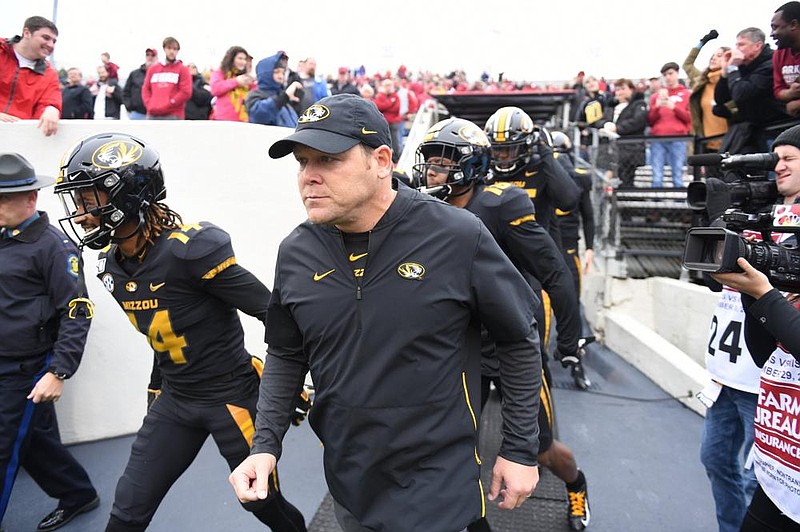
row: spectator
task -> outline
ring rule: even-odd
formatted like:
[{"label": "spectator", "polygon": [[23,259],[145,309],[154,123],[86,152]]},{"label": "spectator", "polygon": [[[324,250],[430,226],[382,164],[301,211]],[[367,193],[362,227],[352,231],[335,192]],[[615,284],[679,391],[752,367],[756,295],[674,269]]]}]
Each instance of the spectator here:
[{"label": "spectator", "polygon": [[166,37],[163,42],[163,48],[165,55],[165,62],[156,64],[147,70],[142,90],[142,98],[147,110],[147,119],[185,119],[185,104],[190,99],[192,92],[192,79],[187,67],[177,58],[180,47],[179,43],[174,37]]},{"label": "spectator", "polygon": [[311,105],[317,101],[329,95],[327,84],[324,79],[316,77],[316,61],[312,56],[298,62],[298,68],[296,72],[292,72],[288,77],[287,85],[291,86],[296,81],[300,82],[302,87],[302,91],[297,93],[299,98],[298,101],[292,101],[292,105],[299,116]]},{"label": "spectator", "polygon": [[644,97],[645,103],[649,105],[650,99],[653,94],[657,94],[661,88],[661,77],[651,77],[648,81],[648,85],[646,90],[644,92]]},{"label": "spectator", "polygon": [[245,103],[249,92],[257,88],[255,77],[250,72],[248,65],[248,59],[249,55],[243,47],[237,46],[232,46],[226,52],[220,64],[220,68],[212,73],[210,87],[211,94],[216,98],[213,103],[214,109],[214,120],[220,120],[248,122],[247,109]]},{"label": "spectator", "polygon": [[375,104],[389,123],[391,135],[393,153],[392,158],[395,164],[399,161],[401,140],[404,124],[404,118],[400,115],[401,103],[400,98],[396,90],[394,81],[390,78],[386,78],[381,83],[378,89],[375,99]]},{"label": "spectator", "polygon": [[358,95],[359,93],[358,89],[350,80],[350,71],[345,67],[340,67],[338,70],[338,75],[337,80],[331,85],[331,94],[335,95],[344,93],[347,94],[353,94]]},{"label": "spectator", "polygon": [[[611,101],[611,95],[601,90],[598,80],[595,76],[586,76],[583,82],[583,96],[575,112],[574,121],[578,123],[580,128],[580,149],[582,158],[588,161],[590,160],[589,148],[592,144],[592,136],[591,131],[588,126],[594,126],[602,119],[604,111]],[[609,169],[609,161],[602,157],[598,164],[601,169]]]},{"label": "spectator", "polygon": [[368,83],[363,83],[359,89],[360,95],[365,99],[370,100],[374,100],[375,92],[373,87]]},{"label": "spectator", "polygon": [[83,280],[78,251],[62,232],[50,225],[47,213],[36,209],[39,189],[52,185],[53,179],[37,175],[28,161],[16,153],[0,154],[0,262],[4,270],[0,278],[0,389],[0,517],[2,521],[20,464],[48,495],[58,500],[58,507],[39,523],[37,531],[55,530],[80,514],[96,508],[99,503],[97,493],[84,469],[63,445],[60,438],[54,404],[61,396],[67,381],[77,370],[83,354],[91,317],[90,309],[82,304],[80,290]]},{"label": "spectator", "polygon": [[101,61],[106,70],[108,74],[108,79],[116,80],[118,81],[119,77],[118,73],[119,67],[114,63],[110,61],[110,54],[107,52],[103,52],[101,55]]},{"label": "spectator", "polygon": [[90,91],[93,96],[93,118],[97,120],[112,119],[119,120],[121,115],[120,110],[122,103],[122,92],[119,88],[117,79],[109,79],[105,66],[101,65],[97,68],[98,79],[96,83],[92,85]]},{"label": "spectator", "polygon": [[157,63],[158,55],[156,49],[148,48],[145,52],[145,62],[137,69],[132,71],[129,75],[123,91],[123,102],[128,112],[129,118],[133,120],[141,120],[146,119],[147,111],[142,98],[142,89],[147,71],[150,67]]},{"label": "spectator", "polygon": [[794,1],[785,4],[776,10],[771,21],[772,36],[775,40],[777,49],[773,56],[773,92],[776,99],[781,102],[786,102],[786,112],[795,117],[800,116],[800,82],[797,78],[800,74],[800,2]]},{"label": "spectator", "polygon": [[401,154],[404,149],[406,137],[410,128],[409,122],[412,122],[416,113],[419,108],[419,103],[415,93],[408,88],[408,80],[404,78],[399,78],[396,82],[397,92],[400,99],[400,115],[402,119],[399,139],[400,145],[396,148]]},{"label": "spectator", "polygon": [[39,119],[38,126],[47,137],[57,133],[62,104],[58,75],[45,59],[53,52],[58,35],[58,31],[54,23],[42,17],[36,16],[27,19],[23,27],[22,36],[0,41],[0,110],[0,122],[15,122],[21,119]]},{"label": "spectator", "polygon": [[[602,122],[603,129],[622,138],[630,136],[643,136],[647,125],[647,108],[642,95],[636,91],[632,81],[625,78],[615,81],[615,100],[607,107]],[[616,162],[616,173],[620,180],[619,188],[634,188],[635,173],[637,168],[645,164],[645,141],[630,142],[618,141],[608,145],[614,147],[614,153],[612,157]]]},{"label": "spectator", "polygon": [[286,67],[288,58],[284,52],[280,51],[274,55],[263,59],[256,65],[256,73],[258,81],[258,88],[249,92],[246,102],[246,106],[249,122],[254,123],[287,127],[297,126],[298,116],[290,102],[300,100],[295,94],[297,90],[302,90],[302,84],[298,81],[292,82],[288,87],[284,87],[286,75]]},{"label": "spectator", "polygon": [[[680,84],[678,76],[679,70],[677,63],[668,62],[661,69],[665,87],[660,89],[658,93],[651,95],[648,114],[648,122],[650,126],[650,135],[659,136],[688,135],[691,128],[691,117],[689,109],[689,98],[691,94],[687,88]],[[665,163],[670,163],[673,187],[678,188],[683,187],[683,169],[686,158],[687,145],[685,140],[676,140],[660,141],[653,139],[650,143],[653,176],[652,187],[657,188],[663,187],[663,180]]]},{"label": "spectator", "polygon": [[62,88],[62,100],[63,104],[62,115],[62,119],[91,119],[93,114],[93,96],[87,87],[82,84],[82,73],[78,68],[72,67],[67,72],[67,78],[68,84]]},{"label": "spectator", "polygon": [[[728,121],[724,118],[714,115],[712,110],[715,103],[714,96],[715,88],[722,74],[720,68],[722,56],[731,49],[727,47],[720,47],[714,52],[709,61],[708,67],[701,71],[694,64],[702,47],[711,40],[716,39],[719,33],[715,30],[711,30],[690,51],[683,64],[683,68],[687,74],[691,91],[689,106],[691,114],[693,134],[697,137],[710,137],[725,134],[728,128]],[[717,139],[703,143],[702,152],[717,152],[721,146],[723,140]]]},{"label": "spectator", "polygon": [[194,63],[189,63],[187,67],[192,77],[192,94],[185,107],[185,118],[188,120],[208,120],[212,110],[212,95],[207,88],[208,87],[203,76],[198,70]]},{"label": "spectator", "polygon": [[[737,154],[746,153],[760,153],[768,151],[769,138],[764,129],[766,125],[790,118],[785,112],[785,105],[774,98],[772,50],[765,42],[765,33],[754,26],[740,31],[737,35],[735,47],[724,54],[721,60],[722,76],[715,89],[715,105],[713,111],[715,115],[734,120],[724,138],[720,151]],[[731,100],[735,103],[736,113],[734,116],[725,104]]]}]

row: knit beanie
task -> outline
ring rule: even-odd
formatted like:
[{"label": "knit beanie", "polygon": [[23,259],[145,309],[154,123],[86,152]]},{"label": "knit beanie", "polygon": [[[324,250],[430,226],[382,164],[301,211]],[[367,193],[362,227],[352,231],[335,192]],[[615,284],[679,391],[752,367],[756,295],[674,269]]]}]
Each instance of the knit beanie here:
[{"label": "knit beanie", "polygon": [[773,148],[780,145],[788,145],[793,146],[800,149],[800,125],[789,128],[784,131],[777,137],[773,143]]}]

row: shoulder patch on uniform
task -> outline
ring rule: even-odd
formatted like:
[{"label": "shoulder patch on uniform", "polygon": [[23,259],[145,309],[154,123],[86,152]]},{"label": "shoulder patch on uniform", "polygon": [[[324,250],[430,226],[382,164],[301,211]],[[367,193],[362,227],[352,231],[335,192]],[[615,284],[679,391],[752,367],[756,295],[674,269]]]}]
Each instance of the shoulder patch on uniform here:
[{"label": "shoulder patch on uniform", "polygon": [[98,273],[102,273],[105,269],[106,261],[106,257],[103,257],[98,259],[96,266],[97,270]]},{"label": "shoulder patch on uniform", "polygon": [[103,284],[107,291],[113,293],[114,289],[114,281],[113,277],[111,273],[106,273],[100,278]]},{"label": "shoulder patch on uniform", "polygon": [[67,272],[71,275],[76,278],[79,276],[80,270],[79,263],[79,259],[77,254],[71,253],[66,257],[67,265]]}]

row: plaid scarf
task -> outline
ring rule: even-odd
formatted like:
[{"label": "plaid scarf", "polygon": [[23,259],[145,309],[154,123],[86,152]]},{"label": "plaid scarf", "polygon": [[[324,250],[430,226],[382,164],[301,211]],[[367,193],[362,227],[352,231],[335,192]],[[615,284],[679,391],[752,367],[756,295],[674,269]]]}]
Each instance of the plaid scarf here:
[{"label": "plaid scarf", "polygon": [[[245,104],[245,100],[249,91],[249,86],[242,87],[237,85],[237,87],[230,91],[228,96],[232,103],[234,109],[238,115],[239,121],[248,122],[248,115]],[[233,71],[229,71],[226,76],[226,79],[231,79],[236,77],[240,74]]]}]

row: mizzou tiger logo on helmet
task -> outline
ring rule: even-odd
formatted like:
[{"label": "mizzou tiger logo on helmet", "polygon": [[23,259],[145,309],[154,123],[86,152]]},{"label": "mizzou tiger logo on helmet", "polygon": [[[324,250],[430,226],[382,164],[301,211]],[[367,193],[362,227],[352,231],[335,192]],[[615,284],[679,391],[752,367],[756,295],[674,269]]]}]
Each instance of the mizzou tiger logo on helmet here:
[{"label": "mizzou tiger logo on helmet", "polygon": [[143,151],[141,146],[133,142],[116,140],[102,145],[92,154],[91,163],[98,168],[111,169],[115,169],[132,164],[141,158]]}]

